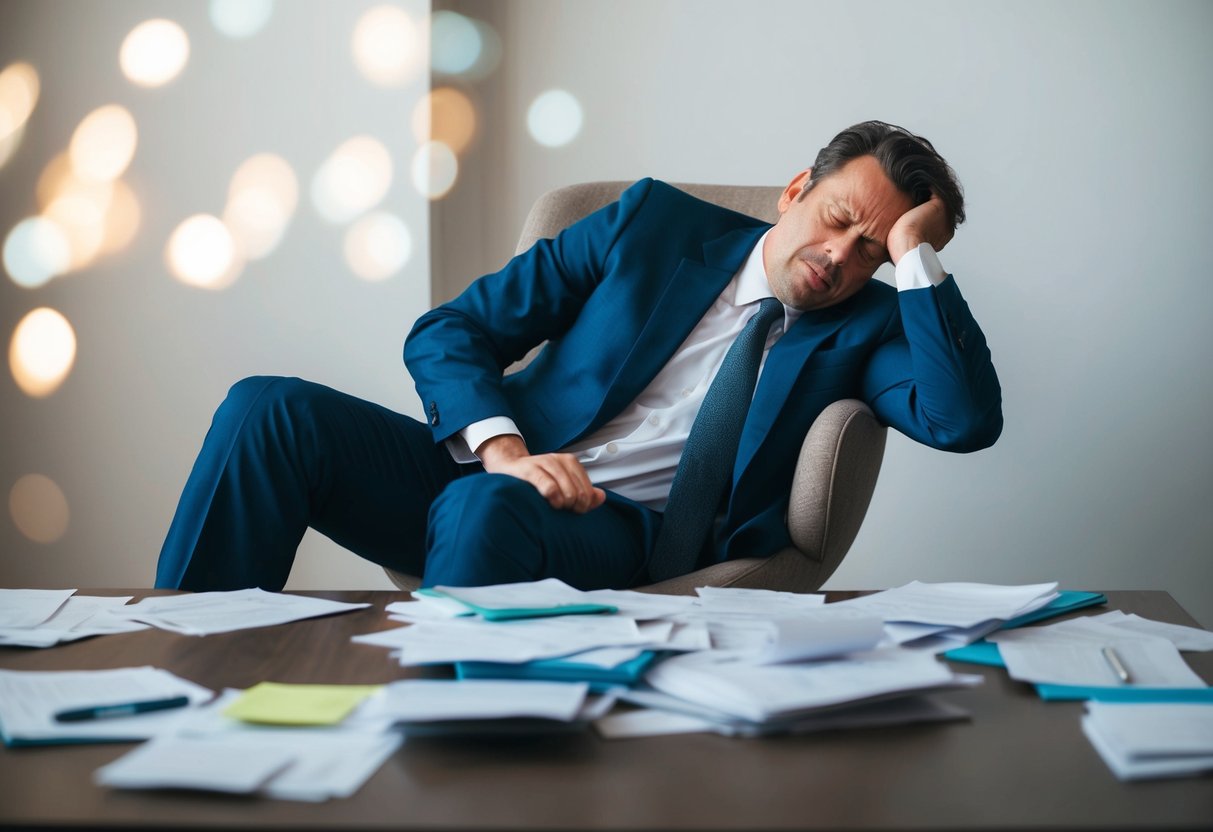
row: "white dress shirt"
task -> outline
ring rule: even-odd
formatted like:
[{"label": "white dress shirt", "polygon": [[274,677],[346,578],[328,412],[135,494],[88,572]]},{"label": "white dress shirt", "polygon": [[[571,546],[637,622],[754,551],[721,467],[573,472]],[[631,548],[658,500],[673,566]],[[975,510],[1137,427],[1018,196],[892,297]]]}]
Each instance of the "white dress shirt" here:
[{"label": "white dress shirt", "polygon": [[[762,256],[765,233],[737,272],[666,365],[628,407],[594,433],[561,450],[577,455],[594,485],[612,490],[661,512],[664,508],[683,448],[700,405],[729,347],[765,298],[773,296],[768,283]],[[894,270],[898,291],[936,286],[947,277],[934,250],[925,242],[902,257]],[[507,417],[494,417],[469,425],[446,443],[453,457],[460,462],[476,461],[472,450],[490,438],[504,434],[521,435],[514,421]],[[802,312],[785,305],[784,320],[773,325],[768,335],[759,372],[771,347],[796,321]]]}]

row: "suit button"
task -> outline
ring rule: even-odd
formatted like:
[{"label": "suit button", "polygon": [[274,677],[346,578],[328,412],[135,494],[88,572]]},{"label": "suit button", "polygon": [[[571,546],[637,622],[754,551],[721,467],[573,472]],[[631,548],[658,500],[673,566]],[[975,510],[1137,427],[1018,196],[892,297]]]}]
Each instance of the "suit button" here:
[{"label": "suit button", "polygon": [[435,402],[431,402],[429,406],[430,423],[433,427],[439,425],[440,420],[438,408]]}]

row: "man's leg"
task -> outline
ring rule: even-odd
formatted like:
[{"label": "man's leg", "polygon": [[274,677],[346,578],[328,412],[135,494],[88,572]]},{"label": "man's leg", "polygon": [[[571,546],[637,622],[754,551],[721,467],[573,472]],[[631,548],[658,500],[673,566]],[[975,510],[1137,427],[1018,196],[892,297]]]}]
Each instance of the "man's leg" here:
[{"label": "man's leg", "polygon": [[654,543],[661,516],[645,507],[608,492],[607,503],[582,515],[552,508],[530,483],[501,474],[475,474],[450,483],[430,508],[428,550],[423,585],[470,586],[525,581],[556,577],[580,589],[631,587],[643,581],[645,560]]},{"label": "man's leg", "polygon": [[155,586],[196,590],[236,589],[255,586],[278,591],[285,584],[300,540],[309,525],[363,557],[408,573],[420,574],[424,564],[426,523],[430,504],[446,484],[463,472],[433,440],[428,427],[413,419],[317,384],[289,378],[255,377],[236,383],[220,406],[184,490],[160,556]]}]

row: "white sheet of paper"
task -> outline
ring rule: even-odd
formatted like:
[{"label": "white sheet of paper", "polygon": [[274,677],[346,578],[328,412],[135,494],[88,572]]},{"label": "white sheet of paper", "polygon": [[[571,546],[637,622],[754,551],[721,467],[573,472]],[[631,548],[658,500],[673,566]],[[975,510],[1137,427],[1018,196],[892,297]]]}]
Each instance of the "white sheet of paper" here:
[{"label": "white sheet of paper", "polygon": [[487,609],[498,610],[521,608],[541,608],[572,604],[597,603],[588,600],[585,593],[555,578],[538,581],[473,587],[459,587],[439,586],[434,588],[452,598]]},{"label": "white sheet of paper", "polygon": [[401,722],[419,722],[529,717],[568,721],[577,717],[588,692],[588,684],[513,680],[438,680],[410,679],[391,683],[386,687],[383,708]]},{"label": "white sheet of paper", "polygon": [[401,650],[400,663],[405,666],[463,661],[490,661],[518,663],[544,658],[556,658],[599,647],[642,646],[648,641],[640,632],[634,620],[614,616],[567,616],[489,623],[476,619],[459,619],[448,621],[425,621],[392,631],[390,636],[370,634],[378,638],[354,637],[361,642],[396,646]]},{"label": "white sheet of paper", "polygon": [[1057,582],[1015,586],[960,582],[944,583],[927,583],[915,581],[904,586],[836,603],[845,606],[859,608],[880,616],[887,622],[909,622],[947,625],[951,627],[971,627],[993,619],[1007,620],[1042,607],[1057,596]]},{"label": "white sheet of paper", "polygon": [[1020,628],[994,633],[988,639],[995,642],[1011,677],[1025,682],[1091,686],[1117,686],[1123,684],[1101,651],[1105,647],[1112,647],[1130,674],[1128,686],[1194,688],[1206,687],[1205,683],[1186,663],[1175,646],[1164,638],[1131,632],[1086,618],[1079,618],[1044,626]]},{"label": "white sheet of paper", "polygon": [[283,593],[274,593],[255,588],[226,592],[206,592],[168,596],[154,596],[111,613],[185,635],[207,635],[273,625],[365,608],[371,605],[364,603],[349,603]]},{"label": "white sheet of paper", "polygon": [[192,709],[186,708],[63,724],[54,720],[54,714],[62,710],[163,698],[185,695],[196,705],[211,699],[212,691],[162,669],[145,667],[82,671],[30,671],[0,670],[0,725],[6,742],[87,741],[97,740],[130,741],[146,739],[172,731]]},{"label": "white sheet of paper", "polygon": [[1172,642],[1179,650],[1201,652],[1213,650],[1213,632],[1197,628],[1167,623],[1144,618],[1135,614],[1126,614],[1119,610],[1115,610],[1090,618],[1095,622],[1111,625],[1121,629],[1138,633],[1163,637]]},{"label": "white sheet of paper", "polygon": [[0,645],[34,647],[47,647],[92,636],[135,631],[148,629],[149,625],[125,619],[109,613],[120,608],[134,597],[83,596],[75,595],[68,598],[64,604],[43,623],[34,628],[0,628]]},{"label": "white sheet of paper", "polygon": [[820,594],[808,594],[759,589],[724,587],[701,587],[696,589],[697,596],[696,607],[712,613],[727,612],[742,612],[764,617],[791,616],[803,612],[821,609],[825,603],[825,596]]},{"label": "white sheet of paper", "polygon": [[813,659],[873,649],[885,634],[881,618],[860,611],[847,609],[833,610],[826,608],[802,611],[796,618],[780,618],[769,622],[772,630],[770,639],[754,658],[761,665]]},{"label": "white sheet of paper", "polygon": [[646,681],[658,690],[694,703],[755,722],[787,717],[817,709],[889,695],[957,685],[960,681],[947,666],[928,654],[892,648],[855,654],[844,658],[789,664],[755,666],[745,653],[716,651],[675,656],[657,665],[646,674]]},{"label": "white sheet of paper", "polygon": [[625,590],[599,589],[584,592],[585,602],[611,605],[618,608],[618,615],[639,620],[648,620],[665,617],[694,606],[696,598],[690,596],[672,595]]},{"label": "white sheet of paper", "polygon": [[181,788],[233,793],[253,793],[271,778],[291,765],[296,756],[290,750],[270,745],[255,746],[216,739],[193,737],[165,737],[144,744],[115,761],[97,770],[94,779],[99,785],[129,789]]},{"label": "white sheet of paper", "polygon": [[76,590],[72,589],[56,590],[34,589],[0,589],[0,628],[34,628],[46,621],[57,611]]}]

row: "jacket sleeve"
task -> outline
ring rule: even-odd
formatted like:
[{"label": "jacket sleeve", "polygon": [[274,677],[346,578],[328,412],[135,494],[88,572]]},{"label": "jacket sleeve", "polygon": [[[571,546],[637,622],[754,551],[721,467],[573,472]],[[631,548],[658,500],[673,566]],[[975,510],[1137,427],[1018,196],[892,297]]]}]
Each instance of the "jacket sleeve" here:
[{"label": "jacket sleeve", "polygon": [[898,292],[898,309],[887,325],[885,336],[866,366],[863,383],[863,396],[879,419],[919,442],[943,450],[969,453],[994,444],[1002,429],[1001,389],[984,334],[965,303],[954,278],[950,276],[937,286]]},{"label": "jacket sleeve", "polygon": [[404,360],[422,402],[436,442],[440,442],[470,424],[492,416],[516,417],[502,389],[502,372],[536,345],[559,337],[574,321],[609,269],[614,245],[641,207],[653,184],[650,178],[630,186],[618,200],[570,226],[553,239],[543,239],[495,273],[480,278],[455,299],[419,317],[405,341]]}]

